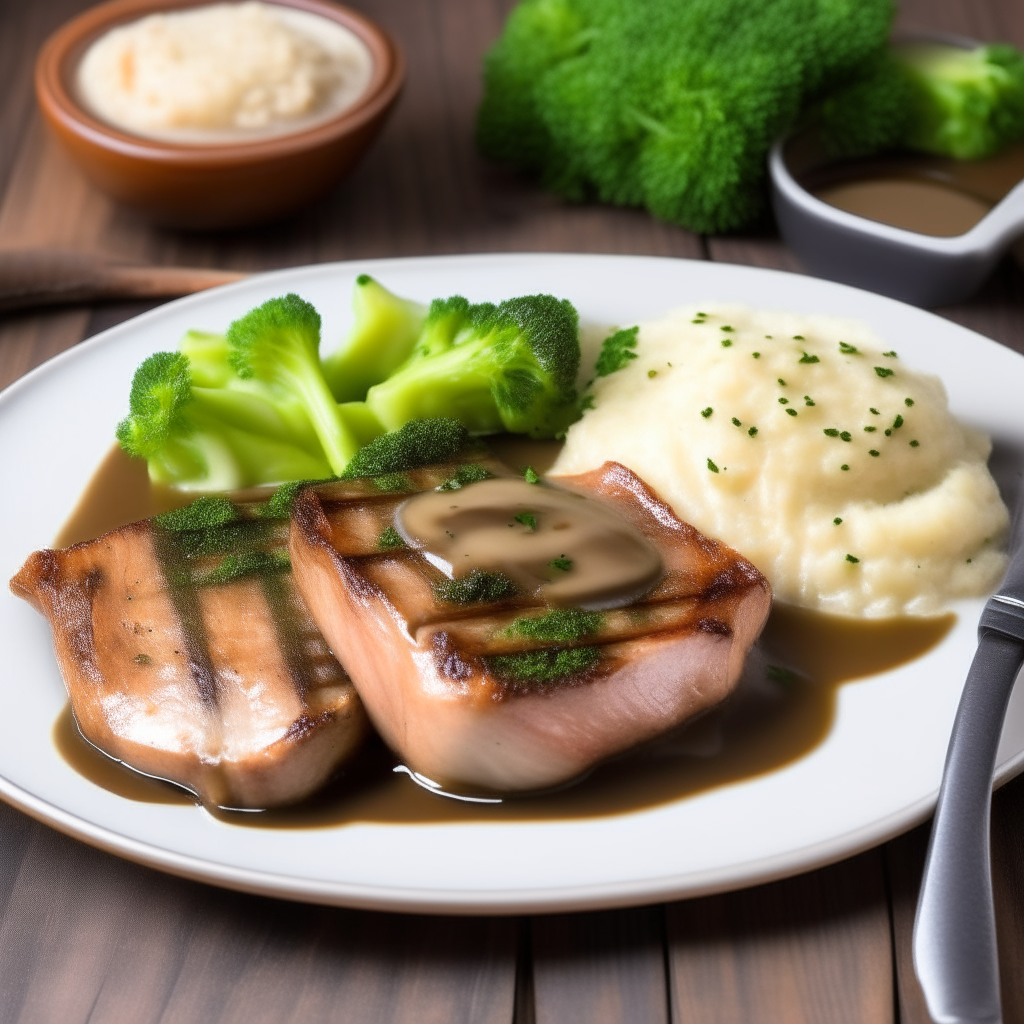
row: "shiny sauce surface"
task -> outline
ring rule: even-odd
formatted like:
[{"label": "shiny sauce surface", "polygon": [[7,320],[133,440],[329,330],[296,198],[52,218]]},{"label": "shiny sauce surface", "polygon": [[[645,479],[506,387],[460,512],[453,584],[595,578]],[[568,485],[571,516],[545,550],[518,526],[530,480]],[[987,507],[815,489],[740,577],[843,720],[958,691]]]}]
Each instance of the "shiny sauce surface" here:
[{"label": "shiny sauce surface", "polygon": [[[776,604],[761,639],[755,645],[736,693],[718,708],[645,747],[601,765],[582,780],[553,793],[507,799],[497,804],[466,803],[430,793],[397,772],[394,757],[375,736],[351,764],[311,800],[288,809],[251,813],[206,809],[222,820],[239,826],[294,829],[342,826],[351,823],[483,822],[571,819],[620,814],[651,807],[776,771],[808,754],[827,736],[834,718],[838,687],[895,668],[927,653],[942,641],[955,623],[955,616],[885,620],[848,619]],[[114,449],[102,463],[58,539],[63,544],[85,540],[135,520],[187,502],[182,496],[151,491],[145,467]],[[101,752],[81,736],[68,705],[53,726],[53,744],[69,765],[96,784],[129,800],[165,803],[196,803],[194,796],[181,788],[137,772]],[[517,442],[511,462],[515,466],[544,464]]]},{"label": "shiny sauce surface", "polygon": [[604,608],[626,605],[654,587],[662,573],[660,553],[639,531],[602,504],[575,493],[520,478],[494,478],[472,483],[454,491],[427,491],[411,497],[399,509],[395,522],[404,540],[452,579],[480,570],[499,573],[513,582],[520,592],[533,595],[552,605]]}]

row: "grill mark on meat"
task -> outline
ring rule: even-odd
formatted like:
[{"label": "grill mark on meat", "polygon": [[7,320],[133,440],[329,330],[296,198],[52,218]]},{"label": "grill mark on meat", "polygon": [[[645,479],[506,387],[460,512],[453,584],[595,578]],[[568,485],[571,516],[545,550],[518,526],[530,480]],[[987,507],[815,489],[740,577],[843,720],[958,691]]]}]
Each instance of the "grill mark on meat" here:
[{"label": "grill mark on meat", "polygon": [[154,548],[167,591],[180,623],[188,666],[199,697],[209,710],[217,707],[218,686],[209,650],[209,641],[197,590],[193,584],[192,570],[182,554],[178,540],[171,532],[154,527]]},{"label": "grill mark on meat", "polygon": [[447,678],[456,681],[465,681],[473,675],[474,667],[455,649],[447,632],[440,631],[433,634],[431,641],[435,662],[439,672]]},{"label": "grill mark on meat", "polygon": [[719,619],[706,617],[699,620],[696,624],[696,629],[708,633],[725,637],[731,637],[733,632],[732,628],[725,622]]}]

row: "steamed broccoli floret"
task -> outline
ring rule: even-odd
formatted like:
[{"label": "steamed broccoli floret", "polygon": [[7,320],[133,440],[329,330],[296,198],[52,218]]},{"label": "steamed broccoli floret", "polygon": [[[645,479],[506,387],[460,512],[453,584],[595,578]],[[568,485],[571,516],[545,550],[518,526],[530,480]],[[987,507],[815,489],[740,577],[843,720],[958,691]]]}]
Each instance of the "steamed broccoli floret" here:
[{"label": "steamed broccoli floret", "polygon": [[387,378],[409,355],[420,334],[427,312],[425,306],[396,296],[368,275],[363,274],[356,279],[352,299],[355,322],[346,339],[338,350],[325,358],[322,364],[325,378],[337,401],[346,402],[363,400],[370,386]]},{"label": "steamed broccoli floret", "polygon": [[457,420],[450,418],[413,420],[399,429],[379,436],[361,449],[351,461],[342,476],[345,479],[364,477],[380,478],[424,466],[452,461],[463,451],[469,442],[469,436],[464,426]]},{"label": "steamed broccoli floret", "polygon": [[182,353],[160,352],[144,360],[135,373],[129,398],[129,415],[117,426],[117,439],[128,455],[148,460],[150,478],[157,482],[190,489],[223,490],[299,478],[320,478],[331,475],[331,468],[318,449],[311,450],[289,435],[273,407],[259,397],[243,392],[193,387],[188,359]]},{"label": "steamed broccoli floret", "polygon": [[595,198],[615,204],[644,206],[657,216],[705,233],[742,227],[764,208],[765,156],[774,140],[789,129],[807,104],[851,78],[885,47],[893,13],[892,0],[583,0],[525,0],[512,11],[503,34],[485,59],[485,92],[478,117],[477,140],[484,155],[541,175],[544,184],[573,201]]},{"label": "steamed broccoli floret", "polygon": [[433,303],[420,340],[410,359],[387,380],[369,389],[366,402],[387,430],[394,430],[413,418],[457,417],[473,435],[507,430],[539,437],[557,437],[577,416],[575,381],[579,366],[578,314],[569,302],[549,295],[532,295],[494,304],[472,305],[459,296]]},{"label": "steamed broccoli floret", "polygon": [[995,45],[967,49],[945,44],[916,42],[899,45],[872,66],[869,74],[822,102],[820,115],[821,135],[830,153],[841,156],[858,156],[895,148],[907,148],[959,159],[974,159],[990,156],[1012,142],[1024,139],[1024,56],[1011,46]]},{"label": "steamed broccoli floret", "polygon": [[359,439],[346,420],[325,381],[319,360],[320,316],[314,307],[293,293],[283,297],[269,300],[230,325],[227,334],[230,363],[243,380],[256,380],[285,396],[298,398],[305,408],[331,468],[336,475],[341,473],[360,446]]}]

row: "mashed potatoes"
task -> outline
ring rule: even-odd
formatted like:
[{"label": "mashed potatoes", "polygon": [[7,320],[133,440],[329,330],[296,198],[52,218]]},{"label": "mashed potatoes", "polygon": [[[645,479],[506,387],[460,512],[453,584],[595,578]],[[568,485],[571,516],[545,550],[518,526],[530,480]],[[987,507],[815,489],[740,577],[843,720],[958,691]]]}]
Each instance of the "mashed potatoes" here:
[{"label": "mashed potatoes", "polygon": [[941,381],[909,369],[894,351],[886,352],[865,325],[828,318],[761,312],[731,305],[683,309],[640,328],[633,360],[593,384],[593,406],[572,429],[552,473],[577,473],[616,459],[640,474],[689,523],[736,548],[768,575],[778,599],[829,612],[875,616],[938,613],[953,598],[987,593],[998,583],[1006,561],[999,549],[1009,518],[986,464],[990,441],[952,419]]},{"label": "mashed potatoes", "polygon": [[349,106],[366,90],[373,63],[368,49],[353,33],[333,21],[302,11],[256,2],[215,4],[190,10],[153,15],[109,31],[90,47],[79,66],[78,87],[86,106],[109,123],[136,134],[182,141],[219,141],[248,134],[271,135],[297,129]]}]

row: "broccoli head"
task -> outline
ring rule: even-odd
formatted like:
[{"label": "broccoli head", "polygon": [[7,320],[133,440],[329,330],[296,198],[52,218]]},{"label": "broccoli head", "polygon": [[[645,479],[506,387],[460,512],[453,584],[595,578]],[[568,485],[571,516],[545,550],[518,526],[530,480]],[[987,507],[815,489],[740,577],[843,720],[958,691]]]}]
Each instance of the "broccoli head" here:
[{"label": "broccoli head", "polygon": [[466,429],[458,420],[448,418],[413,420],[397,430],[381,435],[364,446],[349,463],[342,478],[372,477],[377,478],[424,466],[452,461],[467,447],[470,438]]},{"label": "broccoli head", "polygon": [[807,104],[849,80],[884,49],[893,15],[892,0],[595,0],[525,0],[512,11],[503,34],[485,59],[485,90],[477,121],[477,142],[484,155],[541,175],[542,182],[572,201],[596,199],[616,204],[644,206],[657,216],[705,233],[738,228],[758,215],[765,205],[765,157],[775,138],[790,129]]},{"label": "broccoli head", "polygon": [[300,437],[293,436],[272,405],[251,393],[194,387],[188,359],[183,353],[159,352],[146,359],[135,372],[129,398],[129,415],[117,426],[116,437],[128,455],[148,460],[150,478],[157,482],[186,489],[225,490],[301,478],[321,478],[331,475],[330,467],[318,446],[311,447]]},{"label": "broccoli head", "polygon": [[319,359],[320,317],[315,308],[294,293],[269,300],[232,323],[227,332],[229,361],[241,379],[257,381],[287,399],[297,399],[305,409],[333,472],[339,475],[360,446],[358,438],[341,411],[325,380]]},{"label": "broccoli head", "polygon": [[339,349],[324,359],[322,363],[325,379],[338,402],[362,401],[369,387],[387,378],[409,355],[420,334],[427,312],[423,305],[396,296],[369,275],[363,274],[357,278],[353,289],[352,304],[355,320],[352,328]]},{"label": "broccoli head", "polygon": [[996,45],[968,49],[947,44],[915,42],[898,45],[868,68],[864,76],[822,101],[818,117],[820,134],[829,153],[835,156],[859,156],[902,147],[962,160],[989,157],[1012,142],[1024,139],[1024,55],[1010,46]]},{"label": "broccoli head", "polygon": [[386,429],[393,430],[412,419],[454,416],[474,435],[507,430],[540,438],[559,436],[578,415],[575,386],[580,358],[578,316],[570,302],[547,295],[532,295],[494,304],[473,305],[459,296],[433,303],[417,346],[407,362],[388,379],[368,390],[366,403]]}]

